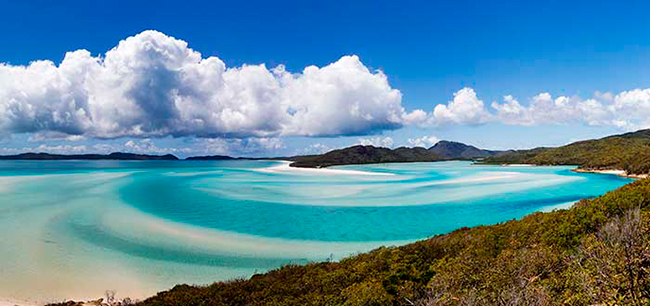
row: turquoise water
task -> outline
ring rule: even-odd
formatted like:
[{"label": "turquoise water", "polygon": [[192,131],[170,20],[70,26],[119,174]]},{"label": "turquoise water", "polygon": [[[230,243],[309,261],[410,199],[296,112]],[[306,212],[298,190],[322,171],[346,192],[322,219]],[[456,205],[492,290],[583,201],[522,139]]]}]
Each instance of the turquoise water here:
[{"label": "turquoise water", "polygon": [[107,289],[117,290],[119,296],[145,297],[180,282],[199,284],[251,275],[286,264],[339,258],[384,245],[399,245],[466,226],[498,223],[520,217],[532,212],[563,208],[580,199],[598,196],[631,181],[612,175],[571,173],[572,167],[510,167],[475,165],[468,162],[452,162],[347,166],[321,170],[291,169],[275,161],[0,161],[0,275],[0,297],[38,301],[98,297]]}]

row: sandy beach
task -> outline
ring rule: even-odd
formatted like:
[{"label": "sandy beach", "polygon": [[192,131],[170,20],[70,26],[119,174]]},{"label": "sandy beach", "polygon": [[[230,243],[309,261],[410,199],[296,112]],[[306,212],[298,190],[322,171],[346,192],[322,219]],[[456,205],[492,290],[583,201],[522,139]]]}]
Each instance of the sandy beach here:
[{"label": "sandy beach", "polygon": [[627,174],[626,170],[616,169],[578,169],[580,168],[572,170],[572,171],[580,173],[592,173],[603,174],[616,175],[622,177],[640,179],[647,178],[649,174],[639,174],[641,175],[633,174]]},{"label": "sandy beach", "polygon": [[337,175],[362,175],[385,176],[391,176],[395,174],[390,173],[369,172],[365,171],[349,170],[326,168],[310,168],[290,167],[291,161],[281,161],[282,164],[274,166],[256,170],[261,172],[276,173],[297,173],[314,174]]}]

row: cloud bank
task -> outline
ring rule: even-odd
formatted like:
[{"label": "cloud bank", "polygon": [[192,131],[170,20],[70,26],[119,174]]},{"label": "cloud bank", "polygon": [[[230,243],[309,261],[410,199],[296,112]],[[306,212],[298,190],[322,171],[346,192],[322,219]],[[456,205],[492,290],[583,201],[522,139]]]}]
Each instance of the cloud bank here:
[{"label": "cloud bank", "polygon": [[264,65],[246,65],[228,68],[218,57],[203,58],[200,53],[189,48],[186,42],[155,31],[145,31],[121,42],[102,56],[93,56],[86,50],[69,51],[59,65],[47,60],[33,62],[26,66],[0,65],[0,131],[4,133],[38,133],[46,135],[71,135],[97,138],[187,136],[214,138],[243,138],[247,137],[367,135],[402,127],[409,114],[401,107],[401,92],[390,87],[384,72],[367,69],[357,56],[346,56],[324,67],[308,66],[300,73],[289,73],[282,65],[269,69]]},{"label": "cloud bank", "polygon": [[466,87],[454,93],[454,98],[446,104],[437,104],[431,112],[416,110],[405,116],[404,124],[411,124],[423,127],[436,127],[453,124],[462,125],[480,125],[490,123],[525,126],[557,124],[581,124],[589,126],[609,126],[618,128],[622,130],[636,130],[644,128],[650,128],[650,89],[636,89],[628,91],[623,91],[617,94],[596,92],[592,98],[584,99],[577,96],[561,96],[553,97],[549,92],[543,92],[530,98],[527,104],[522,104],[513,95],[505,95],[501,103],[496,101],[492,102],[488,108],[472,88]]},{"label": "cloud bank", "polygon": [[[598,92],[591,98],[557,96],[543,92],[522,103],[511,95],[506,95],[501,102],[485,103],[473,89],[468,87],[458,90],[449,102],[435,105],[428,111],[417,109],[408,112],[402,105],[402,93],[392,88],[383,72],[367,68],[357,56],[345,56],[323,67],[310,66],[293,74],[280,65],[269,69],[264,64],[228,67],[217,57],[204,57],[185,42],[156,31],[146,31],[121,41],[117,46],[102,55],[96,56],[85,50],[69,51],[59,65],[47,60],[35,61],[25,66],[0,64],[0,136],[21,133],[31,133],[33,142],[51,139],[73,141],[92,138],[103,139],[126,137],[141,139],[173,136],[212,139],[211,149],[220,150],[220,146],[232,145],[249,149],[278,148],[278,137],[287,136],[325,137],[374,135],[406,126],[437,127],[448,125],[476,125],[499,123],[508,125],[581,124],[596,126],[614,126],[625,131],[650,127],[650,89],[636,89],[615,94]],[[391,147],[395,145],[385,138],[363,138],[358,142]],[[428,145],[433,141],[412,139],[411,145]]]}]

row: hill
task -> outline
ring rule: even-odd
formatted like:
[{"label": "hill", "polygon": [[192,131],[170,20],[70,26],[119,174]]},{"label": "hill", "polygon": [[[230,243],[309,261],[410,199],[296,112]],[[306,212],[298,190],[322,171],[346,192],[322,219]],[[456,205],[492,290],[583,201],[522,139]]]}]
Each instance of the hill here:
[{"label": "hill", "polygon": [[441,157],[424,148],[419,147],[411,148],[402,147],[394,149],[370,146],[357,145],[350,147],[331,151],[321,155],[303,156],[293,157],[294,162],[289,165],[293,167],[308,167],[312,168],[325,167],[336,165],[361,164],[397,162],[429,162],[442,160]]},{"label": "hill", "polygon": [[501,153],[501,151],[496,151],[486,150],[480,149],[476,147],[457,142],[441,140],[429,149],[429,151],[445,159],[469,159],[469,160],[489,157]]},{"label": "hill", "polygon": [[249,279],[215,283],[208,286],[178,285],[138,304],[144,306],[173,305],[560,305],[622,304],[644,305],[650,302],[650,198],[650,178],[629,184],[596,199],[579,201],[572,209],[543,213],[534,213],[523,218],[495,225],[460,229],[450,233],[399,247],[381,248],[336,262],[322,262],[299,266],[287,266],[262,274],[258,274]]},{"label": "hill", "polygon": [[237,159],[230,156],[220,155],[213,155],[209,156],[194,156],[186,158],[186,160],[232,160]]},{"label": "hill", "polygon": [[544,165],[577,165],[583,169],[623,169],[629,174],[646,174],[650,172],[650,130],[640,130],[640,131],[605,137],[600,139],[580,141],[556,148],[539,148],[528,150],[507,151],[485,159],[484,162],[499,164],[520,163]]},{"label": "hill", "polygon": [[14,155],[10,155],[0,156],[0,160],[178,160],[178,158],[172,154],[162,155],[151,155],[115,152],[107,155],[103,154],[88,154],[66,155],[43,153],[25,153]]}]

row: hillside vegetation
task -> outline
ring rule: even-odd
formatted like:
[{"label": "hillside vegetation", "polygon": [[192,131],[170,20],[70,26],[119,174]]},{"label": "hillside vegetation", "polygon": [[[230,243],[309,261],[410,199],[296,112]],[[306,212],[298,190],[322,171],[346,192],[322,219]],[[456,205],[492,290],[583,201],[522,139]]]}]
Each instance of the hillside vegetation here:
[{"label": "hillside vegetation", "polygon": [[381,248],[336,262],[313,263],[303,266],[289,266],[254,276],[250,279],[216,283],[208,286],[179,285],[139,303],[144,306],[169,305],[561,305],[588,305],[592,304],[615,305],[648,305],[650,298],[650,178],[629,184],[596,199],[581,201],[568,210],[531,214],[519,220],[495,225],[460,229],[447,234],[399,247]]},{"label": "hillside vegetation", "polygon": [[556,148],[539,148],[528,150],[509,151],[484,159],[488,163],[521,163],[545,165],[577,165],[581,168],[588,169],[624,169],[630,174],[646,174],[650,172],[650,130],[640,130],[640,131],[593,140],[580,141]]},{"label": "hillside vegetation", "polygon": [[312,168],[321,167],[326,167],[336,165],[361,164],[397,162],[424,162],[437,161],[442,159],[441,157],[424,148],[419,147],[411,148],[402,147],[394,149],[370,146],[357,145],[350,147],[331,151],[321,155],[303,156],[293,157],[294,162],[290,165],[293,167],[308,167]]},{"label": "hillside vegetation", "polygon": [[441,140],[428,150],[444,159],[464,159],[468,160],[489,157],[501,153],[501,151],[496,151],[480,149],[474,146],[468,145],[462,143],[450,141]]}]

